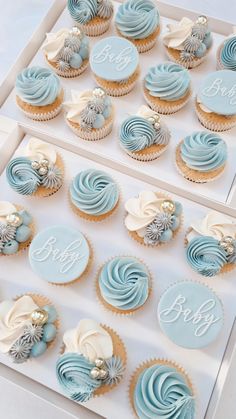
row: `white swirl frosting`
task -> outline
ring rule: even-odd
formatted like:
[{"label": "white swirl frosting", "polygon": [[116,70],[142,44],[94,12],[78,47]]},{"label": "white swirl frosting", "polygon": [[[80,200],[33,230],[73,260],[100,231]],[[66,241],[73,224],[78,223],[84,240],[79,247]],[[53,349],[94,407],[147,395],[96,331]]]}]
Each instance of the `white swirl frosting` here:
[{"label": "white swirl frosting", "polygon": [[16,342],[23,333],[24,327],[29,321],[30,314],[38,307],[30,296],[24,296],[15,301],[3,301],[0,305],[0,352],[7,353],[13,344],[15,342]]},{"label": "white swirl frosting", "polygon": [[80,114],[83,109],[85,109],[89,101],[93,99],[93,91],[91,90],[86,91],[82,93],[81,93],[77,91],[73,90],[71,92],[71,101],[65,102],[64,101],[64,106],[67,112],[66,118],[73,122],[78,123],[80,123]]},{"label": "white swirl frosting", "polygon": [[47,33],[46,35],[46,39],[41,48],[47,56],[48,60],[54,62],[55,62],[57,58],[59,53],[64,46],[64,42],[65,40],[68,36],[70,32],[70,30],[66,28],[61,28],[58,32],[54,33]]},{"label": "white swirl frosting", "polygon": [[187,235],[187,240],[189,241],[194,238],[200,236],[209,236],[214,238],[217,240],[221,240],[225,236],[233,236],[236,240],[236,223],[228,217],[215,211],[211,211],[202,219],[191,224],[192,231]]},{"label": "white swirl frosting", "polygon": [[45,143],[47,142],[42,141],[37,138],[31,137],[33,138],[30,138],[24,151],[24,155],[27,157],[31,160],[35,160],[39,161],[42,159],[48,159],[51,164],[55,164],[57,158],[57,154],[54,147],[52,145]]},{"label": "white swirl frosting", "polygon": [[96,358],[109,359],[113,354],[113,345],[111,337],[107,331],[99,325],[96,321],[88,319],[84,319],[79,322],[77,327],[66,332],[63,337],[63,341],[65,345],[65,352],[74,352],[82,354],[92,362],[94,362]]},{"label": "white swirl frosting", "polygon": [[5,223],[5,220],[8,215],[13,213],[17,211],[16,207],[11,203],[7,201],[0,201],[0,223]]},{"label": "white swirl frosting", "polygon": [[184,49],[183,44],[186,39],[190,36],[192,31],[192,27],[194,26],[194,22],[188,18],[184,17],[183,17],[180,22],[172,24],[168,24],[167,26],[169,30],[169,32],[163,36],[163,41],[166,46],[170,48],[173,48],[178,50],[182,50]]}]

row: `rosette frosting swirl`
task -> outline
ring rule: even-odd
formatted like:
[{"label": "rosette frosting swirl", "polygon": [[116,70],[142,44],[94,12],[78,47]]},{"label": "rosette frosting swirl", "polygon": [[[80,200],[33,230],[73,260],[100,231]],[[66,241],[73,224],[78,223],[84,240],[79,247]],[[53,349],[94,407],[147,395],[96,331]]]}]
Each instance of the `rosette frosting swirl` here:
[{"label": "rosette frosting swirl", "polygon": [[91,377],[90,373],[95,364],[92,363],[81,354],[73,353],[66,353],[61,356],[58,360],[56,366],[56,371],[58,380],[63,389],[70,398],[78,402],[84,402],[88,400],[92,397],[93,393],[96,389],[100,387],[101,381]]},{"label": "rosette frosting swirl", "polygon": [[134,392],[134,405],[137,416],[141,419],[165,418],[172,419],[193,419],[195,410],[193,394],[184,377],[181,373],[173,367],[166,365],[156,364],[144,370],[139,377]]},{"label": "rosette frosting swirl", "polygon": [[221,61],[225,68],[229,69],[230,70],[236,71],[236,35],[234,35],[224,42],[224,44],[220,54],[220,57]]},{"label": "rosette frosting swirl", "polygon": [[68,0],[67,6],[70,14],[73,19],[77,22],[81,24],[85,24],[92,20],[97,14],[98,4],[97,0]]},{"label": "rosette frosting swirl", "polygon": [[74,205],[82,211],[88,214],[97,216],[108,213],[110,211],[115,207],[118,201],[119,197],[119,193],[118,186],[111,177],[104,172],[97,170],[89,169],[79,173],[72,182],[70,189],[70,193],[71,199]]},{"label": "rosette frosting swirl", "polygon": [[227,157],[227,147],[225,142],[218,134],[201,131],[200,132],[196,132],[186,137],[181,145],[181,157],[188,167],[202,172],[206,172],[214,170],[220,167],[225,164]]},{"label": "rosette frosting swirl", "polygon": [[121,34],[128,38],[137,39],[143,39],[154,33],[159,24],[159,14],[157,9],[151,0],[129,0],[119,6],[116,16],[115,22]]},{"label": "rosette frosting swirl", "polygon": [[121,145],[126,149],[133,152],[142,150],[154,144],[156,135],[156,132],[151,123],[144,118],[137,116],[131,116],[124,121],[121,127],[120,132],[120,137]]},{"label": "rosette frosting swirl", "polygon": [[9,185],[17,192],[24,195],[32,195],[37,189],[40,184],[40,176],[31,166],[31,162],[28,158],[24,157],[18,157],[11,160],[8,165],[6,171],[6,175]]},{"label": "rosette frosting swirl", "polygon": [[187,70],[181,66],[177,64],[171,63],[164,63],[150,68],[145,78],[145,86],[148,90],[150,95],[159,98],[163,100],[172,101],[177,100],[181,98],[185,95],[188,90],[190,86],[190,78]]},{"label": "rosette frosting swirl", "polygon": [[227,255],[224,249],[220,246],[218,241],[212,237],[208,236],[201,236],[192,239],[188,244],[186,253],[187,257],[187,261],[194,270],[202,275],[208,277],[216,276],[227,262]]},{"label": "rosette frosting swirl", "polygon": [[99,287],[102,296],[107,303],[121,310],[130,310],[135,309],[143,305],[148,298],[149,288],[149,275],[145,266],[135,258],[129,257],[117,257],[105,264],[99,276]]},{"label": "rosette frosting swirl", "polygon": [[22,100],[34,106],[45,106],[53,103],[56,99],[60,92],[60,83],[59,79],[56,74],[49,69],[37,66],[24,69],[17,77],[16,82],[16,89],[17,93]]}]

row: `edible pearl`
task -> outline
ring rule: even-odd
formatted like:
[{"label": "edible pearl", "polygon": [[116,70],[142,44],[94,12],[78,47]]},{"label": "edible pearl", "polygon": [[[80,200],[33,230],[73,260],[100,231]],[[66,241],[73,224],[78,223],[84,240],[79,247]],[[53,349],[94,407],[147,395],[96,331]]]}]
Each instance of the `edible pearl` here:
[{"label": "edible pearl", "polygon": [[233,245],[229,244],[228,243],[226,250],[226,251],[228,255],[232,255],[233,254],[235,250]]},{"label": "edible pearl", "polygon": [[108,371],[104,369],[100,369],[99,372],[99,378],[103,380],[107,377],[108,373]]},{"label": "edible pearl", "polygon": [[73,27],[72,28],[70,32],[72,35],[80,36],[81,34],[81,32],[79,28],[75,26]]},{"label": "edible pearl", "polygon": [[37,325],[43,325],[47,323],[48,319],[48,315],[47,311],[39,308],[39,309],[34,310],[31,314],[30,317],[32,324]]},{"label": "edible pearl", "polygon": [[42,175],[46,175],[48,172],[48,168],[46,167],[40,167],[38,171],[39,174]]},{"label": "edible pearl", "polygon": [[152,125],[153,123],[154,125],[155,121],[154,117],[149,117],[148,120]]},{"label": "edible pearl", "polygon": [[40,167],[40,163],[38,161],[34,160],[33,162],[32,160],[31,166],[34,170],[38,170]]},{"label": "edible pearl", "polygon": [[165,212],[169,212],[167,213],[173,214],[175,211],[175,205],[173,201],[169,200],[164,200],[161,204],[161,209]]},{"label": "edible pearl", "polygon": [[223,239],[224,242],[229,243],[231,243],[229,244],[233,243],[234,240],[232,236],[225,236]]},{"label": "edible pearl", "polygon": [[40,166],[47,167],[49,166],[49,161],[46,159],[42,159],[40,162]]},{"label": "edible pearl", "polygon": [[14,213],[7,215],[6,220],[7,224],[11,226],[17,227],[21,226],[21,225],[23,221],[23,220],[20,214],[15,212],[16,213]]},{"label": "edible pearl", "polygon": [[101,98],[105,96],[105,93],[103,89],[99,88],[95,88],[93,91],[93,95],[96,97]]},{"label": "edible pearl", "polygon": [[198,24],[205,25],[208,23],[208,18],[206,16],[202,15],[200,15],[197,19],[196,23]]},{"label": "edible pearl", "polygon": [[95,379],[98,379],[100,375],[100,371],[99,368],[95,367],[90,371],[90,376]]},{"label": "edible pearl", "polygon": [[99,368],[101,368],[104,364],[104,360],[102,358],[99,358],[95,359],[95,366]]},{"label": "edible pearl", "polygon": [[154,127],[156,130],[160,128],[160,123],[156,122],[154,125]]}]

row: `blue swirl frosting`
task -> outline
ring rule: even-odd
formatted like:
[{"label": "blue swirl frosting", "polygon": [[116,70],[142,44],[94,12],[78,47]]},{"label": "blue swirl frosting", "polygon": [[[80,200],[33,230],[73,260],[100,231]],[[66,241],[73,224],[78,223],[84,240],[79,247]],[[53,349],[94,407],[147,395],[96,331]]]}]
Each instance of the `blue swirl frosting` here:
[{"label": "blue swirl frosting", "polygon": [[107,213],[113,209],[116,205],[118,201],[119,197],[119,191],[118,186],[111,177],[104,172],[99,170],[88,169],[79,173],[74,179],[71,184],[70,189],[70,194],[72,202],[75,206],[83,212],[92,215],[99,216]]},{"label": "blue swirl frosting", "polygon": [[17,93],[22,100],[31,105],[36,106],[45,106],[51,104],[55,101],[59,94],[61,89],[60,85],[60,81],[58,77],[54,72],[49,69],[37,66],[33,66],[35,67],[26,68],[17,76],[15,85]]},{"label": "blue swirl frosting", "polygon": [[229,38],[229,39],[225,41],[223,46],[221,50],[220,57],[221,61],[225,68],[229,70],[236,71],[236,35]]},{"label": "blue swirl frosting", "polygon": [[218,135],[214,133],[210,133],[202,131],[198,131],[184,138],[180,148],[181,153],[181,157],[188,167],[201,172],[208,172],[216,169],[224,165],[227,159],[227,146],[224,140]]},{"label": "blue swirl frosting", "polygon": [[159,25],[159,19],[160,21],[159,13],[156,7],[151,0],[129,0],[119,6],[116,16],[115,22],[119,31],[120,31],[122,35],[128,38],[137,39],[144,39],[153,34]]},{"label": "blue swirl frosting", "polygon": [[149,294],[149,275],[145,266],[135,258],[131,257],[116,257],[104,265],[98,278],[100,292],[103,299],[109,304],[120,310],[132,310],[141,307],[147,299]]},{"label": "blue swirl frosting", "polygon": [[71,16],[74,20],[80,24],[85,24],[92,20],[97,14],[98,6],[98,1],[96,0],[68,0],[67,4],[68,10]]},{"label": "blue swirl frosting", "polygon": [[8,165],[6,169],[6,174],[7,180],[10,186],[17,192],[23,195],[32,195],[37,189],[40,184],[41,179],[39,174],[31,167],[31,162],[28,158],[24,157],[18,157],[11,160]]},{"label": "blue swirl frosting", "polygon": [[190,77],[187,69],[177,64],[169,62],[171,63],[163,63],[156,66],[150,68],[145,78],[145,86],[149,92],[150,95],[168,101],[174,101],[179,99],[183,97],[187,92],[190,86]]},{"label": "blue swirl frosting", "polygon": [[160,364],[156,364],[145,369],[139,376],[134,392],[133,401],[135,410],[139,419],[152,419],[156,418],[171,419],[193,419],[195,414],[195,404],[192,392],[186,381],[185,377],[175,368],[171,366]]},{"label": "blue swirl frosting", "polygon": [[90,372],[94,366],[94,365],[82,355],[75,353],[64,353],[57,361],[56,368],[56,372],[58,380],[62,388],[69,397],[73,400],[79,402],[84,402],[89,400],[93,395],[94,391],[100,387],[101,381],[93,378],[90,376]]},{"label": "blue swirl frosting", "polygon": [[133,152],[139,151],[151,146],[155,143],[156,132],[152,125],[149,121],[142,117],[136,116],[131,116],[124,121],[121,126],[120,131],[120,141],[122,146],[127,150]]},{"label": "blue swirl frosting", "polygon": [[209,236],[202,236],[191,239],[188,245],[186,251],[187,260],[190,266],[197,272],[202,275],[207,277],[211,277],[216,275],[220,272],[222,268],[227,262],[227,255],[224,249],[219,245],[219,241]]}]

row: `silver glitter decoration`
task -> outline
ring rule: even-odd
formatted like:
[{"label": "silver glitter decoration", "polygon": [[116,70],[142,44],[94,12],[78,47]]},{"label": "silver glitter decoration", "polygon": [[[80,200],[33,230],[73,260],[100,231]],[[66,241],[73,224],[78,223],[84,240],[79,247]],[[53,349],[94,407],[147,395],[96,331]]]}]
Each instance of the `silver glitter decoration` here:
[{"label": "silver glitter decoration", "polygon": [[73,55],[74,53],[72,49],[69,47],[68,46],[64,47],[60,52],[60,55],[59,56],[60,60],[64,61],[68,63]]},{"label": "silver glitter decoration", "polygon": [[65,47],[69,47],[73,52],[78,52],[80,48],[81,42],[81,41],[80,37],[71,35],[67,38],[66,38],[64,43]]},{"label": "silver glitter decoration", "polygon": [[19,338],[12,346],[9,351],[9,354],[15,363],[21,363],[25,361],[29,358],[31,349],[32,348],[32,344],[30,344]]},{"label": "silver glitter decoration", "polygon": [[47,172],[45,176],[43,177],[41,185],[48,189],[60,188],[62,184],[62,173],[60,169],[56,166],[54,165],[49,167]]},{"label": "silver glitter decoration", "polygon": [[63,71],[67,71],[70,67],[69,63],[66,62],[60,59],[57,61],[57,65],[56,66],[58,70]]},{"label": "silver glitter decoration", "polygon": [[194,58],[194,54],[190,52],[188,52],[184,50],[180,52],[180,60],[184,63],[189,64],[187,63],[191,63]]},{"label": "silver glitter decoration", "polygon": [[122,361],[120,357],[116,356],[112,356],[112,357],[106,360],[105,361],[105,365],[107,372],[107,376],[104,380],[104,384],[112,385],[114,384],[118,384],[122,378],[124,374],[125,368]]},{"label": "silver glitter decoration", "polygon": [[201,41],[203,40],[206,34],[208,29],[207,26],[208,25],[196,24],[195,24],[192,29],[192,36],[196,37]]},{"label": "silver glitter decoration", "polygon": [[16,227],[6,224],[0,223],[0,241],[3,241],[1,242],[6,243],[14,239],[16,234]]},{"label": "silver glitter decoration", "polygon": [[22,341],[31,344],[38,342],[42,339],[43,333],[43,327],[39,325],[28,324],[30,325],[26,325],[24,329],[24,333],[22,337]]},{"label": "silver glitter decoration", "polygon": [[200,39],[197,38],[199,37],[193,36],[189,36],[184,42],[184,50],[190,53],[194,53],[200,47],[201,43]]}]

